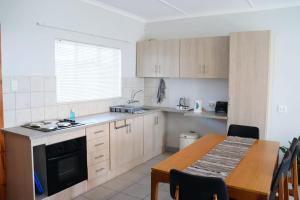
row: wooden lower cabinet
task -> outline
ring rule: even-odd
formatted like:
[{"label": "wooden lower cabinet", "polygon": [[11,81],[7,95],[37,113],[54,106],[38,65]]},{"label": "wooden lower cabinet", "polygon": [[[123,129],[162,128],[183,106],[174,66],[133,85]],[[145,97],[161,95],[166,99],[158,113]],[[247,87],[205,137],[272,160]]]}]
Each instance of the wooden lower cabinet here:
[{"label": "wooden lower cabinet", "polygon": [[136,118],[128,119],[114,122],[110,123],[110,155],[111,170],[115,170],[136,159],[143,157],[143,117],[138,117]]},{"label": "wooden lower cabinet", "polygon": [[165,121],[164,114],[160,112],[159,112],[147,115],[144,116],[144,160],[148,160],[152,158],[157,155],[161,154],[164,150],[165,130]]}]

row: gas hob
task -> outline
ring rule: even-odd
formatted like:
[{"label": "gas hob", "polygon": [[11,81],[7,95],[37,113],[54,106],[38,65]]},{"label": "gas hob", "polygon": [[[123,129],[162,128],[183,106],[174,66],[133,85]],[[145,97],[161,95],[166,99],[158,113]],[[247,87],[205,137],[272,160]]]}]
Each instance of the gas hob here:
[{"label": "gas hob", "polygon": [[58,130],[70,128],[85,125],[83,124],[72,120],[66,119],[62,119],[58,120],[48,120],[36,122],[27,123],[23,125],[22,126],[22,127],[39,131],[46,132],[56,131]]}]

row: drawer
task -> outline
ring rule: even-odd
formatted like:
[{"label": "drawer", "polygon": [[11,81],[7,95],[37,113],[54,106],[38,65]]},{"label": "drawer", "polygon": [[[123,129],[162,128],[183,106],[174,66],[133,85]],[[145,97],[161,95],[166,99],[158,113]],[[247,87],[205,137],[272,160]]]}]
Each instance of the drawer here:
[{"label": "drawer", "polygon": [[109,163],[108,161],[104,161],[99,163],[88,167],[88,179],[92,179],[98,177],[98,176],[102,176],[107,175],[109,168]]},{"label": "drawer", "polygon": [[98,151],[105,149],[108,149],[109,147],[109,137],[99,137],[101,138],[96,138],[92,140],[87,141],[87,151],[88,153]]},{"label": "drawer", "polygon": [[109,134],[109,124],[101,124],[103,125],[99,125],[86,128],[86,134],[87,140],[91,140],[96,138],[108,136]]},{"label": "drawer", "polygon": [[88,153],[87,158],[88,166],[90,166],[101,162],[109,159],[109,149],[107,148],[99,151],[97,151]]}]

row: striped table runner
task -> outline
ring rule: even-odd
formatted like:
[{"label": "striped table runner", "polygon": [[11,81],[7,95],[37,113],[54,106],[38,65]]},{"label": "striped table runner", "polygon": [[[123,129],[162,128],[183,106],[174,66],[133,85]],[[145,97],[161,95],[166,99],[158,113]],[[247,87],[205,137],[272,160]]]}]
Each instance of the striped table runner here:
[{"label": "striped table runner", "polygon": [[224,141],[218,144],[212,149],[201,159],[197,161],[192,165],[184,170],[185,172],[196,175],[211,177],[216,177],[220,178],[225,179],[238,164],[242,160],[246,153],[251,147],[256,140],[256,139],[228,136]]}]

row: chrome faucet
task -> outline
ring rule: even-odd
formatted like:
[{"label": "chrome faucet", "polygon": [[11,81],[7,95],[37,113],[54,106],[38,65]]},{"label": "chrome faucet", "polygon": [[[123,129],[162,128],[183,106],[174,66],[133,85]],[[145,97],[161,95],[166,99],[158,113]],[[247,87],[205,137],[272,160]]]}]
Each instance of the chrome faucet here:
[{"label": "chrome faucet", "polygon": [[140,101],[136,100],[135,99],[136,94],[139,94],[137,93],[143,92],[143,90],[139,90],[135,92],[133,91],[135,90],[132,90],[130,99],[129,99],[127,103],[130,104],[136,103]]}]

